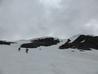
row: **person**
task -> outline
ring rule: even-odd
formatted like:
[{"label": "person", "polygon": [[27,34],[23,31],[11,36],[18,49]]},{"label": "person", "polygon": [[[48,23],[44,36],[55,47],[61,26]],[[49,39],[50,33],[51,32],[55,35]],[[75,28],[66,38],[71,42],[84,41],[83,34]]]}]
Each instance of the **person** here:
[{"label": "person", "polygon": [[29,49],[27,47],[26,49],[26,53],[28,53]]}]

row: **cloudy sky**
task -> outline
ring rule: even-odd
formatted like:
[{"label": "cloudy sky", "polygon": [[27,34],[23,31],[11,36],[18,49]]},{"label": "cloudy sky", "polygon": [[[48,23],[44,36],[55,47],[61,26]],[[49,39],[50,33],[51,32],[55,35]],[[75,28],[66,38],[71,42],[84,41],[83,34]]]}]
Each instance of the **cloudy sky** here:
[{"label": "cloudy sky", "polygon": [[39,37],[44,36],[52,36],[62,38],[67,38],[74,35],[79,34],[89,34],[98,35],[98,0],[0,0],[0,39],[14,40],[23,39]]}]

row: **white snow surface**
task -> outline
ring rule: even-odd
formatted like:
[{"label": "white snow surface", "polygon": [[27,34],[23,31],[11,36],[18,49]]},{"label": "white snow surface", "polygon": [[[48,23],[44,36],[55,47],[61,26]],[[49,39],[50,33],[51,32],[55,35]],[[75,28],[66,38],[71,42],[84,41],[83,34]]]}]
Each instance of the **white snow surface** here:
[{"label": "white snow surface", "polygon": [[60,44],[48,47],[42,47],[31,49],[30,49],[28,54],[25,53],[25,49],[21,49],[20,53],[18,50],[19,45],[20,47],[21,42],[18,42],[18,44],[14,44],[10,46],[2,45],[0,45],[0,74],[98,74],[98,51],[96,50],[81,52],[77,50],[76,49],[73,53],[72,50],[74,49],[70,49],[60,50],[58,49],[59,45],[63,44],[61,42]]}]

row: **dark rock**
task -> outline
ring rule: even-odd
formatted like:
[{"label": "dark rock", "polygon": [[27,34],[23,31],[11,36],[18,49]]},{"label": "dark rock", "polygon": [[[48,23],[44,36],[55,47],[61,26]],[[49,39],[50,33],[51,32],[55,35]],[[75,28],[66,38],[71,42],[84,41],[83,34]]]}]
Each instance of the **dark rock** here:
[{"label": "dark rock", "polygon": [[14,43],[14,42],[2,41],[0,41],[0,45],[10,45]]},{"label": "dark rock", "polygon": [[30,48],[36,48],[42,46],[50,46],[55,45],[60,42],[59,39],[51,38],[53,37],[50,37],[46,38],[39,38],[35,40],[32,40],[31,43],[26,43],[21,45],[18,50],[20,51],[21,48],[26,48],[26,53],[29,47]]},{"label": "dark rock", "polygon": [[[76,39],[73,42],[70,42],[72,40],[68,39],[68,41],[59,47],[59,49],[67,49],[67,48],[72,48],[75,49],[76,48],[80,50],[91,50],[91,48],[98,50],[98,36],[90,36],[90,35],[81,35]],[[70,41],[69,41],[70,40]]]}]

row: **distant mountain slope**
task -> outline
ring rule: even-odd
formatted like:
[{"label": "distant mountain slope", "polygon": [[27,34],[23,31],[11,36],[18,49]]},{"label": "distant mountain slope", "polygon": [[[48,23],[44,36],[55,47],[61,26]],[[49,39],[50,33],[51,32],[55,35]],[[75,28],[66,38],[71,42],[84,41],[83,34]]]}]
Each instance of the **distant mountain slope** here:
[{"label": "distant mountain slope", "polygon": [[0,45],[10,45],[14,43],[14,42],[7,41],[1,40],[0,41]]},{"label": "distant mountain slope", "polygon": [[79,35],[75,40],[71,41],[71,39],[68,39],[67,42],[66,42],[58,48],[62,49],[66,49],[71,48],[75,49],[76,48],[82,51],[83,50],[89,50],[94,49],[98,50],[98,36],[84,35]]},{"label": "distant mountain slope", "polygon": [[32,39],[27,40],[23,40],[15,42],[4,41],[0,41],[0,45],[8,45],[16,43],[20,46],[17,48],[20,52],[21,47],[22,48],[25,48],[26,49],[26,53],[28,53],[29,49],[30,47],[30,49],[33,48],[37,48],[41,46],[47,47],[50,46],[59,44],[58,48],[61,49],[69,49],[67,48],[77,49],[81,51],[85,50],[89,50],[94,49],[98,50],[98,36],[87,35],[79,34],[77,35],[75,35],[71,37],[68,39],[66,39],[62,40],[57,38],[51,37],[43,37]]}]

